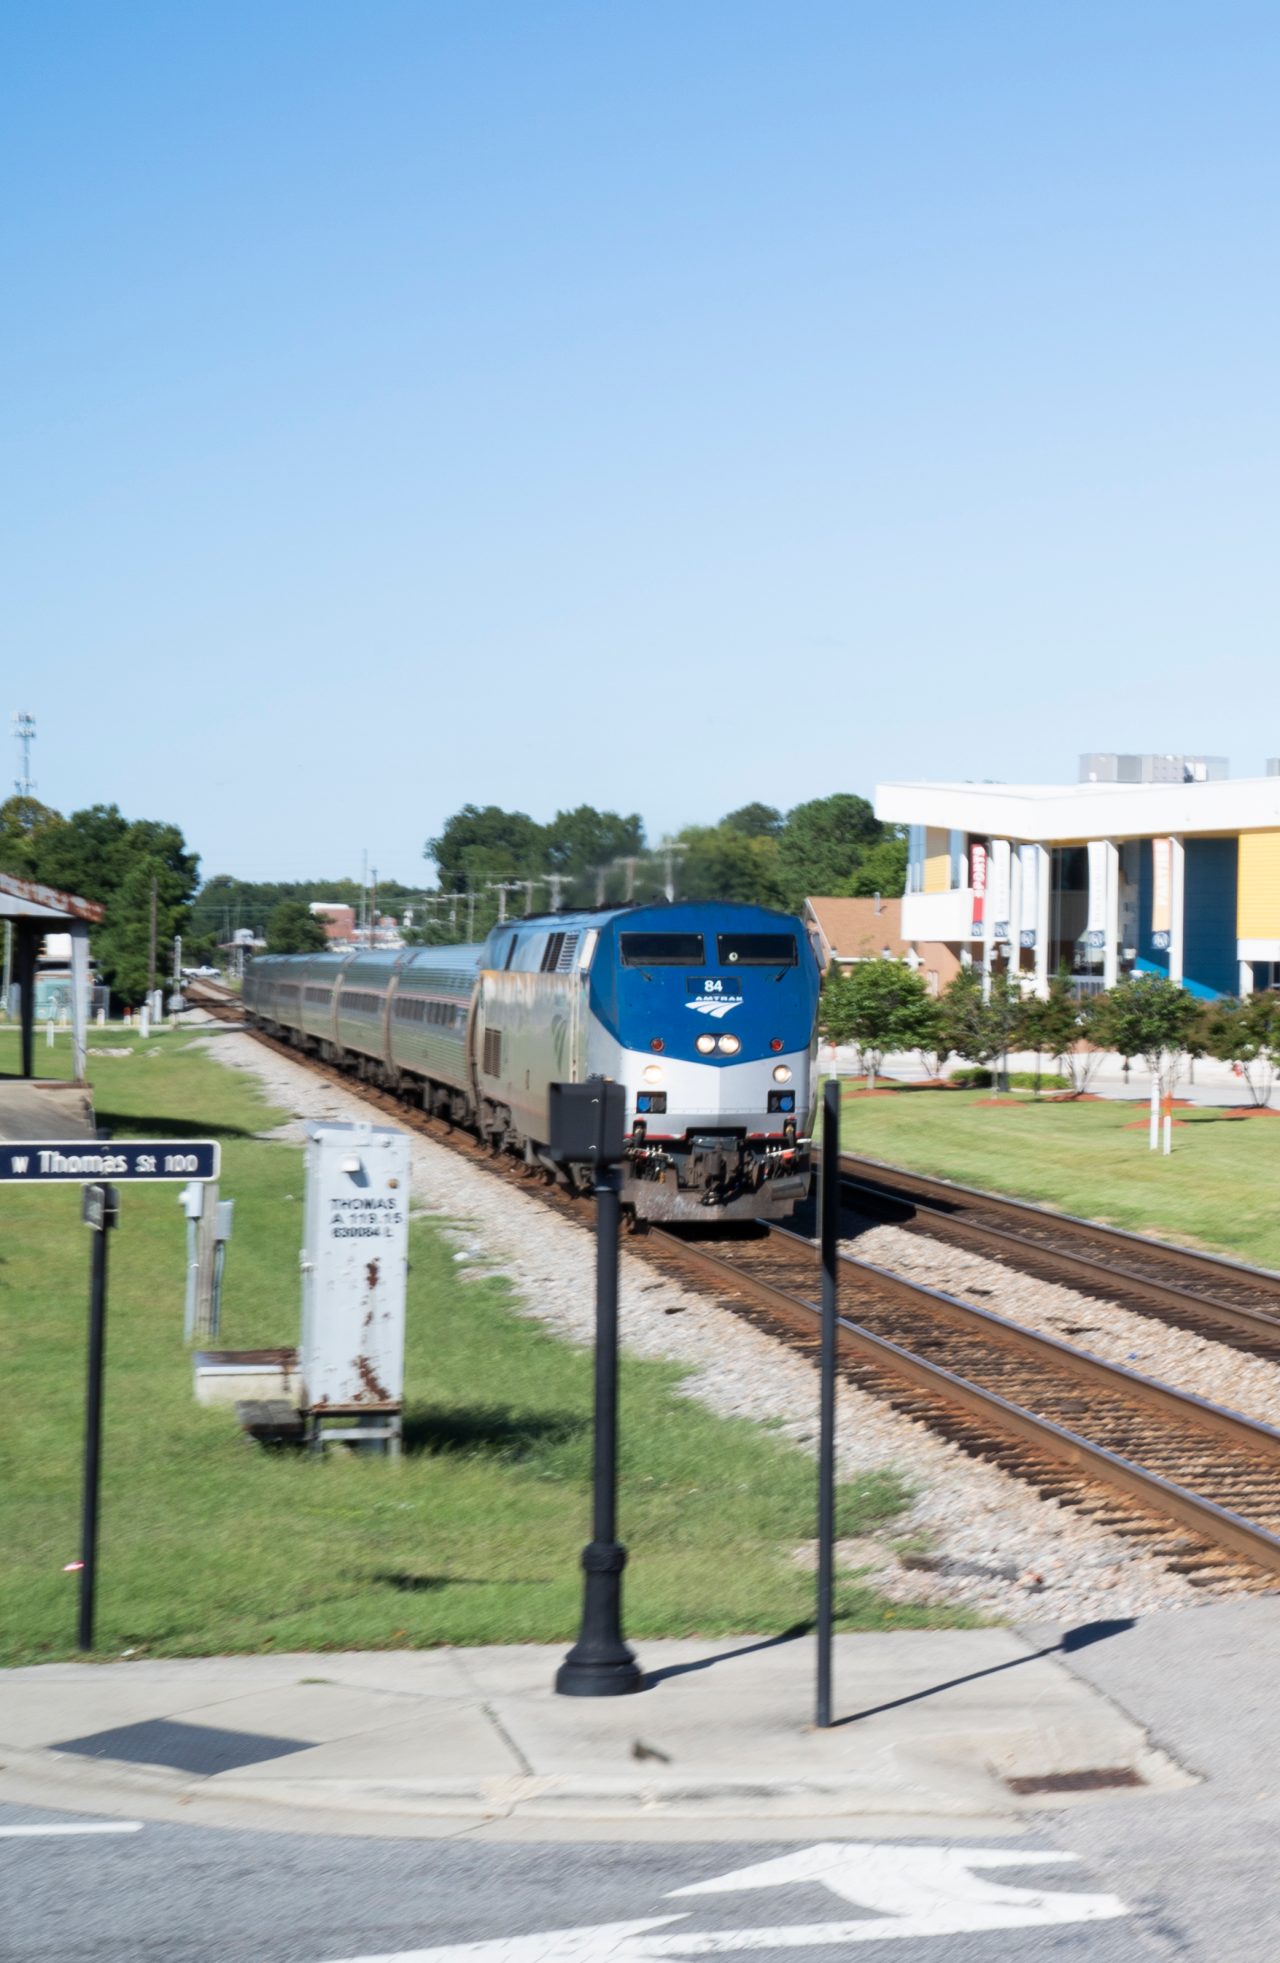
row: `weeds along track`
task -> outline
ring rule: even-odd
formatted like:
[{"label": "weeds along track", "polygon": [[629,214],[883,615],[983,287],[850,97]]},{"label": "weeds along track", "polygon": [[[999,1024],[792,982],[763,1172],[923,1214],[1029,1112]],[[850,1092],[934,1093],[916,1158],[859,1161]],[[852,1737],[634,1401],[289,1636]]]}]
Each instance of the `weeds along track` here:
[{"label": "weeds along track", "polygon": [[1197,1252],[1002,1195],[997,1195],[853,1154],[841,1154],[842,1197],[849,1208],[930,1238],[978,1252],[1034,1277],[1108,1299],[1119,1306],[1280,1364],[1280,1276],[1223,1257]]},{"label": "weeds along track", "polygon": [[[842,1255],[838,1364],[847,1381],[975,1457],[997,1465],[1035,1490],[1141,1547],[1196,1584],[1249,1589],[1276,1587],[1280,1571],[1280,1432],[910,1280]],[[631,1238],[630,1251],[816,1361],[820,1267],[814,1244],[785,1228],[715,1239],[654,1230]],[[247,1029],[256,1041],[470,1159],[476,1165],[587,1225],[583,1200],[388,1092],[258,1030]],[[219,1020],[241,1022],[240,1002],[226,991],[201,991],[200,1000]]]}]

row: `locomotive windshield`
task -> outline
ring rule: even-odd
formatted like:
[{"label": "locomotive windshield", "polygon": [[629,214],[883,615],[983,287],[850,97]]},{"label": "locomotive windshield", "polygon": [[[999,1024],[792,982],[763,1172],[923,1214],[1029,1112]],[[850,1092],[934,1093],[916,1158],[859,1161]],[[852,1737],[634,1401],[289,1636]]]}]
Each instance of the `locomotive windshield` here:
[{"label": "locomotive windshield", "polygon": [[700,933],[624,932],[619,937],[622,965],[632,967],[675,966],[702,966],[705,962],[704,936]]},{"label": "locomotive windshield", "polygon": [[754,965],[778,968],[795,966],[798,958],[795,937],[789,934],[733,933],[717,934],[717,951],[719,965]]}]

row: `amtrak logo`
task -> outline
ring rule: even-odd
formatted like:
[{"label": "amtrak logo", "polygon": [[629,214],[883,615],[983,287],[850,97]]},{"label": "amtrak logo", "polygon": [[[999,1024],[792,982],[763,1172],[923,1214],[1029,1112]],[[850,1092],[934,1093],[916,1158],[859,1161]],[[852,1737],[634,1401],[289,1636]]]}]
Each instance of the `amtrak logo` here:
[{"label": "amtrak logo", "polygon": [[704,994],[687,1002],[686,1008],[720,1020],[732,1010],[741,1005],[743,998],[739,996],[728,997]]}]

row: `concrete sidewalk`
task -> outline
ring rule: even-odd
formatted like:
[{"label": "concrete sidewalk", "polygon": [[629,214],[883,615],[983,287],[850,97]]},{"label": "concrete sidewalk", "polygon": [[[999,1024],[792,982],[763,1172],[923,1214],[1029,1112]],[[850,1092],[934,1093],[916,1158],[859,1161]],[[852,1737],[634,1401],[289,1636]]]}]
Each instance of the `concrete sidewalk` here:
[{"label": "concrete sidewalk", "polygon": [[37,1666],[0,1676],[0,1801],[197,1824],[332,1833],[434,1836],[464,1832],[507,1838],[806,1836],[817,1830],[936,1832],[966,1822],[1015,1830],[1031,1809],[1071,1799],[1069,1775],[1104,1772],[1107,1786],[1169,1791],[1193,1782],[1135,1722],[1069,1667],[1070,1654],[1130,1627],[1100,1623],[1068,1637],[1065,1649],[1000,1629],[841,1636],[836,1643],[836,1727],[813,1730],[813,1638],[643,1643],[646,1690],[626,1698],[583,1700],[555,1696],[551,1682],[564,1647],[297,1655]]}]

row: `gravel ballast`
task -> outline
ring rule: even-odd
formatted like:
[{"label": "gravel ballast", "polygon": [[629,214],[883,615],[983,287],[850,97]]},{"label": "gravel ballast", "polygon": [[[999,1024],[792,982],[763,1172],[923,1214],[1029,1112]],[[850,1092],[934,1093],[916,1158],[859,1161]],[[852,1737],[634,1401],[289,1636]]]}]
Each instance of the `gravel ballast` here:
[{"label": "gravel ballast", "polygon": [[841,1243],[847,1253],[983,1307],[1015,1322],[1270,1425],[1280,1428],[1280,1365],[1123,1307],[1096,1296],[1030,1276],[1014,1267],[902,1228],[869,1222],[864,1230]]},{"label": "gravel ballast", "polygon": [[[986,1617],[1076,1623],[1194,1604],[1214,1592],[1168,1571],[1134,1542],[1112,1535],[967,1454],[862,1392],[841,1383],[837,1399],[840,1476],[892,1468],[911,1484],[915,1501],[880,1534],[842,1546],[842,1565],[896,1600],[963,1606]],[[582,1227],[433,1139],[411,1131],[414,1210],[435,1217],[453,1241],[461,1280],[471,1271],[508,1276],[520,1309],[576,1344],[590,1343],[594,1324],[594,1250],[586,1205]],[[620,1280],[620,1334],[627,1353],[681,1364],[688,1372],[681,1389],[721,1415],[760,1421],[812,1453],[816,1448],[817,1378],[815,1369],[724,1307],[659,1275],[652,1266],[624,1248]],[[238,1031],[214,1028],[203,1041],[218,1062],[253,1074],[270,1100],[290,1108],[291,1121],[263,1135],[302,1144],[305,1120],[392,1122],[381,1109]],[[877,1228],[855,1244],[864,1257],[909,1273],[906,1258],[972,1262],[979,1258],[933,1247],[898,1229]],[[1073,1296],[1075,1320],[1120,1315],[1112,1307]],[[797,1562],[812,1563],[810,1546],[795,1550]],[[1008,1283],[1011,1271],[980,1261]],[[892,1253],[882,1234],[907,1244]],[[1149,1338],[1153,1324],[1131,1316]],[[948,1287],[963,1295],[958,1270]],[[993,1296],[983,1304],[1012,1314]],[[1046,1285],[1012,1277],[1032,1290]]]}]

